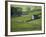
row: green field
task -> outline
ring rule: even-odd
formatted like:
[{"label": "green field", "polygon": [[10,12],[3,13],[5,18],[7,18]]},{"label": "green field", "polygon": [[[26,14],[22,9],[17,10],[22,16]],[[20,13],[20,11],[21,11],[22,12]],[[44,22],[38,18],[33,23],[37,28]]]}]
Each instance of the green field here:
[{"label": "green field", "polygon": [[[29,13],[27,15],[23,15],[23,16],[11,16],[11,30],[12,32],[17,32],[17,31],[38,31],[41,30],[41,22],[42,21],[40,16],[41,16],[41,7],[40,6],[34,6],[32,7],[33,9],[31,10],[29,8],[27,9],[27,7],[26,6],[20,6],[22,8],[22,10],[24,9],[25,11],[28,10],[27,12],[24,13]],[[40,18],[32,20],[32,15],[38,15]],[[33,7],[34,7],[34,8]],[[40,15],[39,14],[40,14]]]}]

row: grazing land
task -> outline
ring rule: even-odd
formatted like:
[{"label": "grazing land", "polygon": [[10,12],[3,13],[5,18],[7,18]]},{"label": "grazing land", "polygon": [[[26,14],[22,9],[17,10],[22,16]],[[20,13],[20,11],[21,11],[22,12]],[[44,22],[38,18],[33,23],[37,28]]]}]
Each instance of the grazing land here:
[{"label": "grazing land", "polygon": [[[41,30],[41,27],[42,25],[41,25],[42,19],[41,18],[43,18],[41,17],[42,11],[41,11],[41,6],[32,6],[30,7],[30,6],[18,6],[18,7],[17,6],[13,6],[14,8],[11,7],[11,32],[18,32],[18,31],[38,31]],[[32,19],[32,15],[37,15],[37,18]],[[18,7],[19,7],[19,8]],[[18,9],[17,9],[18,8]]]}]

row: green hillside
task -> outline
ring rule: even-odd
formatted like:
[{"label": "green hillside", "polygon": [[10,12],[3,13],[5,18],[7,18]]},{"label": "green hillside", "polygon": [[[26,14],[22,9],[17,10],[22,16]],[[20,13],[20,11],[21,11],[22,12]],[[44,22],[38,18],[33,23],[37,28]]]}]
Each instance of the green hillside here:
[{"label": "green hillside", "polygon": [[[17,15],[17,11],[13,12],[12,13],[16,14],[15,16],[11,16],[11,30],[12,32],[17,32],[17,31],[34,31],[35,30],[35,31],[41,30],[41,6],[18,6],[19,8],[23,8],[21,9],[22,13],[24,13],[24,15],[21,14],[20,16],[16,16]],[[38,17],[40,17],[40,18],[32,20],[32,15],[38,15]],[[15,6],[15,9],[17,6]],[[19,9],[20,10],[20,9]],[[13,15],[13,14],[12,15]]]}]

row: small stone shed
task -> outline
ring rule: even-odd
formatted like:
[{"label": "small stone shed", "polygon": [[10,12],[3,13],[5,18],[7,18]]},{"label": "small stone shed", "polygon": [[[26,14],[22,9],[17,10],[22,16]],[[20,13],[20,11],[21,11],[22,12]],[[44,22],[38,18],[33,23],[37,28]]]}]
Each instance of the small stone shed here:
[{"label": "small stone shed", "polygon": [[38,15],[32,15],[32,18],[33,20],[38,18]]}]

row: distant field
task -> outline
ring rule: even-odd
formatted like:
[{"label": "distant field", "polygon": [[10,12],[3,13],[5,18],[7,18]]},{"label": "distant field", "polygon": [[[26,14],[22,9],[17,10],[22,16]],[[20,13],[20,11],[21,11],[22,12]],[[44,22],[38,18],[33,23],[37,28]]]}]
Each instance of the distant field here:
[{"label": "distant field", "polygon": [[[28,12],[28,15],[20,16],[17,17],[17,16],[13,16],[11,17],[11,30],[12,32],[17,32],[17,31],[38,31],[38,30],[41,30],[41,17],[39,19],[32,20],[32,15],[39,15],[41,13],[41,11],[38,11],[38,9],[35,11]],[[28,20],[30,20],[29,22]],[[40,16],[42,16],[40,15]],[[20,21],[20,22],[19,22]],[[28,22],[27,21],[28,21]]]}]

